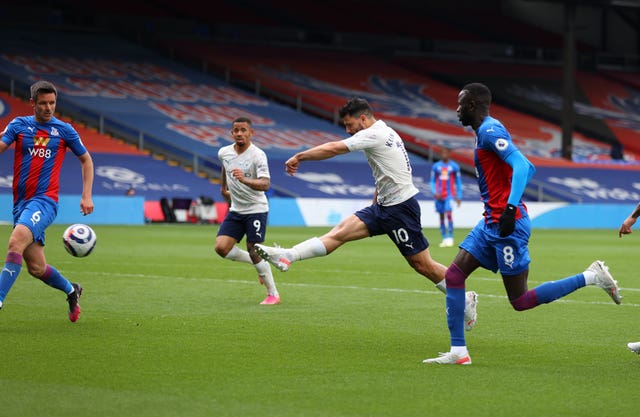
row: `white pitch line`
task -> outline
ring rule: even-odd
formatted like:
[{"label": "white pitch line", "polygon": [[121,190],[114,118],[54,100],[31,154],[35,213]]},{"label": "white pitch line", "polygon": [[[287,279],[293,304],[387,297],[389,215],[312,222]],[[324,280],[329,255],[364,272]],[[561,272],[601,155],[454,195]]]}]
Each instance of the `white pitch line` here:
[{"label": "white pitch line", "polygon": [[[441,295],[442,293],[437,290],[427,290],[391,288],[365,287],[350,285],[333,285],[310,283],[291,283],[278,281],[277,286],[286,286],[306,288],[313,288],[353,290],[376,291],[394,293]],[[115,276],[128,277],[151,278],[155,279],[162,278],[203,281],[203,278],[195,278],[155,275],[141,274],[112,273],[103,273],[104,275]],[[585,301],[560,299],[553,302],[556,303],[586,304],[590,305],[611,305],[612,301]],[[245,280],[218,278],[210,277],[205,279],[220,282],[248,285],[255,285],[258,280]],[[623,299],[621,306],[628,307],[640,307],[640,304],[628,303],[624,303],[624,291],[640,291],[638,288],[621,288]],[[478,293],[480,298],[507,299],[506,295]],[[500,278],[487,278],[479,277],[474,280],[480,280],[501,282]],[[94,273],[95,276],[101,273]]]}]

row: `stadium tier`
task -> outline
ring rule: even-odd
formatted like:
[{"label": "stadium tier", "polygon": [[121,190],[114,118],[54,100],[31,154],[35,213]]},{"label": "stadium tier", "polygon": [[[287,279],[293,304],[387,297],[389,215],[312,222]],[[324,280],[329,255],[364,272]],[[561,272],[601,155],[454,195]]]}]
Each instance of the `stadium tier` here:
[{"label": "stadium tier", "polygon": [[[232,142],[229,133],[230,122],[237,116],[250,116],[256,130],[254,141],[269,154],[272,174],[272,196],[362,198],[365,190],[370,191],[373,180],[361,154],[346,154],[317,168],[310,164],[295,178],[288,177],[282,168],[285,160],[295,152],[326,141],[344,138],[347,134],[333,120],[337,108],[350,96],[361,95],[370,100],[379,116],[400,131],[411,151],[418,152],[413,158],[415,175],[422,184],[423,198],[430,198],[426,185],[430,164],[423,158],[445,146],[454,148],[453,157],[467,167],[471,165],[473,134],[460,126],[455,111],[458,88],[370,56],[358,56],[359,66],[344,65],[352,56],[337,52],[243,46],[224,46],[207,43],[172,42],[173,49],[242,75],[251,85],[251,90],[235,87],[222,78],[199,72],[114,36],[99,34],[50,33],[50,43],[38,49],[37,34],[13,31],[0,32],[6,53],[0,57],[0,75],[24,90],[33,80],[43,78],[52,80],[60,88],[59,110],[101,123],[104,129],[134,142],[142,148],[152,148],[191,164],[196,171],[202,168],[219,173],[217,149]],[[569,201],[607,201],[603,193],[595,197],[567,194],[554,171],[546,174],[546,168],[577,168],[586,166],[557,158],[560,128],[552,123],[497,105],[493,111],[509,126],[516,142],[539,168],[528,196],[535,198]],[[609,146],[576,133],[574,151],[600,163],[587,166],[608,169],[608,177],[619,178],[631,200],[635,194],[632,176],[638,168],[630,162],[620,167],[610,165]],[[292,97],[299,102],[311,102],[322,118],[315,117],[278,103]],[[599,185],[599,170],[581,170],[579,176]],[[476,199],[472,178],[466,178],[470,188],[465,198]],[[220,195],[216,193],[198,191],[192,195]],[[30,45],[29,54],[22,49],[26,42]]]}]

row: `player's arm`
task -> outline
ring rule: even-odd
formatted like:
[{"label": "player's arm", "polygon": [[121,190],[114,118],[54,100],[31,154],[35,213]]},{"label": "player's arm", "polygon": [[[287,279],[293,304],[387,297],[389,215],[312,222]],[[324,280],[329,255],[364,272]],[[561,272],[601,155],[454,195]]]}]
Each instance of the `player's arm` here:
[{"label": "player's arm", "polygon": [[92,192],[94,177],[94,166],[90,152],[86,152],[78,157],[81,165],[82,179],[83,188],[81,197],[80,208],[83,215],[86,215],[92,213],[94,209],[94,204],[92,198]]},{"label": "player's arm", "polygon": [[636,222],[637,219],[640,215],[640,202],[629,216],[625,219],[621,226],[619,230],[619,237],[622,237],[623,234],[628,234],[632,233],[632,227]]},{"label": "player's arm", "polygon": [[341,154],[349,153],[349,149],[345,143],[341,140],[339,141],[334,141],[325,143],[298,153],[293,156],[286,161],[285,166],[286,172],[293,176],[297,172],[300,162],[310,160],[323,160],[331,158]]},{"label": "player's arm", "polygon": [[231,203],[231,196],[228,188],[226,171],[224,167],[222,167],[221,172],[221,194],[224,199],[227,203]]},{"label": "player's arm", "polygon": [[250,178],[244,177],[244,173],[240,168],[232,170],[232,175],[241,183],[246,185],[254,190],[259,191],[267,191],[270,186],[270,177]]},{"label": "player's arm", "polygon": [[8,145],[2,141],[0,141],[0,153],[3,153],[8,147]]},{"label": "player's arm", "polygon": [[527,184],[535,172],[535,168],[527,158],[518,150],[517,150],[508,155],[505,161],[512,169],[512,176],[511,189],[508,201],[508,204],[515,206],[518,205],[524,193]]},{"label": "player's arm", "polygon": [[455,183],[457,194],[456,199],[457,197],[457,203],[459,207],[463,196],[463,188],[461,170],[460,172],[459,166],[455,173]]},{"label": "player's arm", "polygon": [[436,189],[436,183],[435,181],[437,173],[435,168],[435,164],[432,166],[430,178],[430,188],[433,195],[435,199],[439,199],[440,197]]},{"label": "player's arm", "polygon": [[500,236],[505,237],[511,234],[515,227],[515,222],[517,207],[524,193],[525,188],[528,182],[535,172],[535,167],[531,163],[519,150],[515,150],[506,157],[505,161],[512,169],[512,180],[510,193],[507,204],[500,218],[499,223]]}]

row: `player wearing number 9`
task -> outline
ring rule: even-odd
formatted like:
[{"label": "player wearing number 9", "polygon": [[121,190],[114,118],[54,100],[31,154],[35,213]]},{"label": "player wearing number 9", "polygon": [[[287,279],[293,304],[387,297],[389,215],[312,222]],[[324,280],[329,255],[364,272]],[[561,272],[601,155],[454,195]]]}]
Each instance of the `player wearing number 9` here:
[{"label": "player wearing number 9", "polygon": [[621,299],[616,281],[612,278],[603,262],[595,261],[583,272],[566,278],[544,283],[532,289],[527,287],[530,259],[528,245],[531,229],[531,222],[522,198],[526,186],[536,169],[514,144],[508,131],[500,121],[490,116],[491,92],[485,85],[478,83],[465,85],[458,95],[457,115],[462,125],[472,127],[476,134],[474,160],[479,188],[484,207],[484,216],[460,245],[460,250],[446,272],[447,294],[447,318],[450,334],[451,350],[438,357],[424,360],[425,363],[451,364],[470,364],[471,360],[467,348],[463,328],[465,283],[469,275],[479,267],[495,272],[499,271],[510,302],[514,309],[520,311],[530,309],[542,304],[551,302],[587,285],[596,285],[605,290],[617,305]]},{"label": "player wearing number 9", "polygon": [[[272,305],[280,304],[280,298],[269,263],[261,259],[255,252],[254,244],[264,242],[269,208],[268,200],[265,193],[270,187],[270,173],[266,153],[250,141],[254,132],[251,120],[245,117],[238,117],[232,123],[230,134],[235,142],[219,149],[218,157],[222,164],[221,179],[221,194],[230,205],[228,213],[219,228],[215,243],[215,252],[225,259],[247,263],[253,265],[258,274],[258,280],[266,287],[267,297],[259,304]],[[246,235],[246,251],[236,245]]]},{"label": "player wearing number 9", "polygon": [[93,212],[92,190],[94,174],[92,159],[76,131],[71,125],[54,117],[58,92],[52,83],[45,81],[38,81],[30,87],[30,103],[34,110],[34,116],[18,117],[12,120],[3,132],[0,144],[0,154],[15,143],[13,190],[13,207],[14,227],[10,237],[5,263],[0,274],[0,308],[20,272],[24,261],[30,274],[52,287],[62,291],[66,294],[69,307],[69,319],[73,322],[78,320],[80,313],[79,297],[83,293],[80,284],[72,283],[57,270],[46,262],[44,247],[45,241],[45,230],[55,219],[58,208],[59,180],[61,168],[67,148],[80,160],[83,187],[80,203],[80,212],[85,215]]}]

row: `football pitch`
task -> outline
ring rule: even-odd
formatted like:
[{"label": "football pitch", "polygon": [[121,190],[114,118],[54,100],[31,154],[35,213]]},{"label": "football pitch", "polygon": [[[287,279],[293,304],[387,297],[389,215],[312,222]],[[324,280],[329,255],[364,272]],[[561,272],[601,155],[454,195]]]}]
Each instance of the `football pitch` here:
[{"label": "football pitch", "polygon": [[[633,416],[639,409],[640,358],[626,349],[627,342],[640,341],[640,231],[620,239],[616,230],[533,230],[529,286],[581,272],[595,259],[603,259],[622,288],[622,305],[615,305],[600,288],[586,287],[561,300],[524,312],[515,312],[506,299],[500,276],[480,269],[467,281],[468,288],[479,292],[478,323],[466,336],[473,362],[471,366],[424,365],[421,361],[449,348],[444,295],[407,265],[388,238],[381,236],[347,244],[329,256],[295,263],[287,274],[273,270],[283,303],[276,306],[258,305],[266,295],[252,266],[220,259],[213,250],[217,225],[93,226],[99,238],[94,253],[86,258],[73,258],[65,252],[60,237],[65,226],[52,226],[47,233],[47,260],[71,280],[83,284],[82,315],[77,323],[68,322],[65,296],[29,276],[24,267],[0,312],[0,416],[92,416],[340,417],[487,416]],[[288,246],[325,232],[328,228],[269,228],[266,242]],[[427,228],[433,257],[448,266],[458,249],[438,247],[439,231]],[[0,239],[5,248],[11,227],[0,226]],[[457,243],[468,230],[457,230]]]}]

